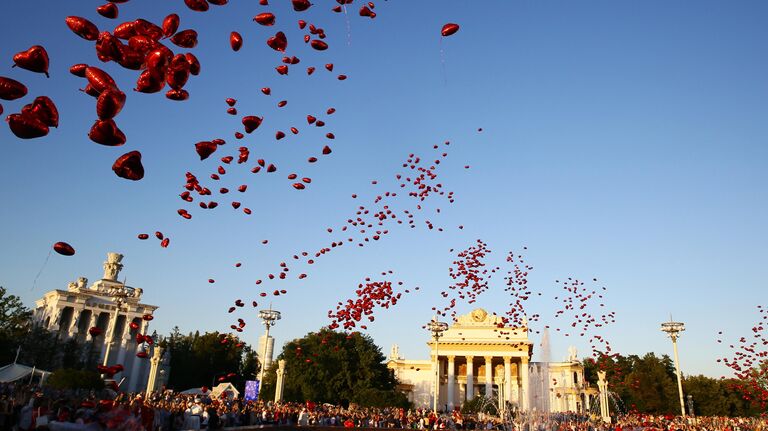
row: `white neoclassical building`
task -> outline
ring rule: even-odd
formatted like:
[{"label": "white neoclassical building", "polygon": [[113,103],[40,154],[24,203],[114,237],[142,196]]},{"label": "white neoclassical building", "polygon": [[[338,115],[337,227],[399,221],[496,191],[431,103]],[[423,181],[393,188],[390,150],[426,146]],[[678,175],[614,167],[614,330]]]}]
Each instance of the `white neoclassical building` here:
[{"label": "white neoclassical building", "polygon": [[436,344],[433,338],[428,342],[431,360],[407,360],[400,357],[397,346],[393,346],[388,361],[388,367],[393,370],[400,383],[400,388],[417,407],[431,407],[435,382],[435,353],[440,354],[437,358],[439,380],[438,405],[440,410],[452,410],[461,406],[465,400],[470,400],[477,396],[490,396],[523,410],[568,411],[585,411],[589,409],[590,397],[595,397],[598,391],[586,384],[583,377],[583,368],[573,347],[566,362],[530,362],[534,345],[528,338],[528,330],[524,327],[518,328],[505,326],[501,317],[479,308],[457,318],[455,323],[448,328]]},{"label": "white neoclassical building", "polygon": [[[123,364],[124,372],[115,376],[116,381],[123,381],[121,389],[127,391],[143,391],[147,386],[154,346],[137,342],[136,334],[148,335],[150,321],[158,306],[142,303],[142,289],[128,286],[118,280],[118,275],[123,266],[121,262],[124,255],[109,252],[103,265],[104,273],[102,278],[89,285],[86,277],[80,277],[74,282],[69,283],[66,290],[58,289],[49,291],[36,301],[34,313],[36,321],[49,330],[58,332],[62,337],[72,337],[82,342],[91,342],[98,353],[98,363],[102,365],[107,354],[107,365]],[[156,373],[154,387],[159,387],[167,381],[168,374],[167,361],[160,365],[161,372]],[[95,327],[101,329],[101,334],[94,336],[89,333],[89,329]],[[147,352],[147,358],[140,358],[136,354],[143,351]],[[108,339],[111,343],[108,349]]]}]

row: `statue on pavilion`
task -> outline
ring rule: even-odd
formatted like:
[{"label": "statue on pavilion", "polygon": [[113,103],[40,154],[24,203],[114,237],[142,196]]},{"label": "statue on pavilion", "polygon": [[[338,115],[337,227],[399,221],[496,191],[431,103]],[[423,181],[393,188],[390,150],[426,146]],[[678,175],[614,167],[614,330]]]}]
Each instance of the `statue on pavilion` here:
[{"label": "statue on pavilion", "polygon": [[399,347],[397,344],[393,344],[391,347],[390,355],[389,359],[392,360],[400,359],[399,352]]},{"label": "statue on pavilion", "polygon": [[71,291],[76,292],[85,289],[88,281],[88,279],[84,277],[78,277],[77,281],[68,283],[68,291]]},{"label": "statue on pavilion", "polygon": [[569,354],[568,359],[569,362],[578,362],[579,360],[577,350],[578,349],[574,346],[570,346],[568,349]]},{"label": "statue on pavilion", "polygon": [[117,281],[117,277],[120,271],[124,266],[120,263],[124,255],[117,253],[111,252],[107,254],[107,261],[103,263],[104,272],[103,279],[113,281]]}]

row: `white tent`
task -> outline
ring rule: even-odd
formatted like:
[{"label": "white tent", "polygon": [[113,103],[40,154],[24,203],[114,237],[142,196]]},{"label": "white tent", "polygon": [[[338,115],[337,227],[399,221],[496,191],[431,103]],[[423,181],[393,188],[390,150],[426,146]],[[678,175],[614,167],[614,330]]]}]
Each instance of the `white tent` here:
[{"label": "white tent", "polygon": [[226,382],[228,383],[221,383],[212,389],[211,394],[211,398],[219,398],[222,393],[226,392],[230,393],[228,397],[230,399],[238,397],[240,393],[239,392],[232,383]]},{"label": "white tent", "polygon": [[202,388],[192,388],[181,392],[181,394],[194,395],[204,395],[208,393],[208,390],[207,392],[203,392]]},{"label": "white tent", "polygon": [[0,368],[0,383],[14,382],[26,378],[30,378],[33,374],[43,380],[46,375],[50,375],[50,372],[23,365],[17,363],[13,363]]}]

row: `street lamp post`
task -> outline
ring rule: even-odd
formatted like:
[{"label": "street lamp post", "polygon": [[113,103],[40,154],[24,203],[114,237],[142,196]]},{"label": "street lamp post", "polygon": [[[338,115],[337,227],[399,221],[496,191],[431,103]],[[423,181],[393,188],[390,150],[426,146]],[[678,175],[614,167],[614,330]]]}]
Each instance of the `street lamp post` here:
[{"label": "street lamp post", "polygon": [[261,369],[259,375],[259,399],[263,391],[263,381],[266,370],[266,359],[269,340],[269,335],[270,327],[275,325],[276,321],[281,319],[281,313],[276,310],[272,310],[271,304],[269,309],[259,311],[259,317],[265,326],[266,330],[264,341],[263,355],[261,359]]},{"label": "street lamp post", "polygon": [[685,331],[684,323],[679,322],[675,322],[670,319],[670,322],[661,323],[661,330],[666,333],[671,338],[673,346],[675,364],[681,413],[684,418],[686,415],[684,400],[681,377],[678,354],[677,346],[676,342],[680,332]]},{"label": "street lamp post", "polygon": [[435,382],[433,400],[433,412],[437,415],[437,408],[439,392],[439,339],[448,328],[448,323],[437,321],[437,317],[434,317],[427,325],[428,330],[430,331],[435,342]]},{"label": "street lamp post", "polygon": [[115,313],[110,323],[110,327],[107,334],[109,338],[106,342],[104,359],[102,365],[106,367],[108,363],[111,347],[113,343],[114,333],[119,315],[121,309],[126,299],[129,295],[129,292],[123,287],[116,287],[109,289],[108,293],[115,305]]}]

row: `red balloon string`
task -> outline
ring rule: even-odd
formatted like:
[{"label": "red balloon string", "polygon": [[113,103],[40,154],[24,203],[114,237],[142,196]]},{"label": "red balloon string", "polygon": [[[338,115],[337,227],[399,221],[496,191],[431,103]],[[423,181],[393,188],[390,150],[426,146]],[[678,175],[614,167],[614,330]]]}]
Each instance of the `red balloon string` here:
[{"label": "red balloon string", "polygon": [[31,290],[33,290],[36,286],[37,281],[42,273],[47,264],[52,252],[52,249],[50,249],[48,254],[42,266],[35,277],[33,281],[33,282]]},{"label": "red balloon string", "polygon": [[442,44],[443,37],[441,37],[439,42],[440,50],[441,65],[443,78],[444,78],[444,85],[447,86],[447,73],[446,68],[445,53]]},{"label": "red balloon string", "polygon": [[347,11],[346,4],[342,5],[342,6],[345,16],[346,25],[347,31],[347,45],[350,46],[351,44],[351,30],[349,17],[347,13]]}]

